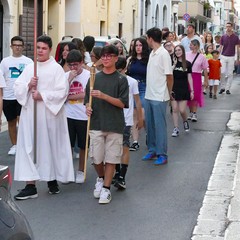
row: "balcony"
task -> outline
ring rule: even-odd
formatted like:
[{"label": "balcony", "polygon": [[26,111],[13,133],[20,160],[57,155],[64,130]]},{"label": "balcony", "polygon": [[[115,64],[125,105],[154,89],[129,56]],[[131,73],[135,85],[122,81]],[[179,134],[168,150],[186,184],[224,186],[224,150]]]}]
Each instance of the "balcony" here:
[{"label": "balcony", "polygon": [[188,0],[181,3],[179,3],[179,14],[178,12],[179,17],[182,17],[186,12],[193,18],[199,19],[201,21],[206,23],[207,22],[211,22],[213,21],[212,16],[212,8],[210,4],[207,5],[203,3],[205,2],[200,2],[196,0]]}]

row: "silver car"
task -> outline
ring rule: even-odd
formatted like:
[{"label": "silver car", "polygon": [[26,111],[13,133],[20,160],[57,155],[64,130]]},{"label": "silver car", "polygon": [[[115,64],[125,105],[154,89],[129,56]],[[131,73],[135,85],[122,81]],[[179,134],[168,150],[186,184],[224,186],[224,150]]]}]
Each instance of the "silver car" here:
[{"label": "silver car", "polygon": [[25,216],[16,204],[12,199],[10,191],[12,180],[10,172],[9,167],[0,165],[0,240],[32,240],[34,239],[32,231],[28,222]]}]

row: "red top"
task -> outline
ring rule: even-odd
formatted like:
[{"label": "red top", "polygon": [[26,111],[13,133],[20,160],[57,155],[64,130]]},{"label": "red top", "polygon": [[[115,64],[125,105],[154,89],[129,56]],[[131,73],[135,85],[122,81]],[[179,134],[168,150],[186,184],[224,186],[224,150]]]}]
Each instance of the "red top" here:
[{"label": "red top", "polygon": [[220,80],[220,69],[222,65],[221,64],[220,60],[209,59],[208,61],[209,67],[209,79],[216,80]]}]

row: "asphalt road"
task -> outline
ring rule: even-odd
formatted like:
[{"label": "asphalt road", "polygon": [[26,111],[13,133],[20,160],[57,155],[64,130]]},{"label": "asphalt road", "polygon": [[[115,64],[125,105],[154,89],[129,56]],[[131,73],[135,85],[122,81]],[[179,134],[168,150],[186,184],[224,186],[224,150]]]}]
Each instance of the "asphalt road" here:
[{"label": "asphalt road", "polygon": [[[61,194],[52,196],[47,193],[47,186],[45,182],[37,182],[39,197],[35,199],[17,202],[29,220],[33,230],[36,240],[68,240],[72,239],[87,240],[111,240],[115,239],[130,240],[187,240],[191,238],[193,229],[196,223],[199,212],[222,137],[225,131],[231,112],[240,110],[240,85],[240,77],[235,77],[231,95],[219,95],[217,100],[210,99],[206,96],[206,106],[199,111],[197,123],[190,123],[191,132],[187,133],[183,131],[182,123],[180,126],[180,136],[176,138],[171,138],[172,124],[171,114],[168,114],[169,150],[169,161],[167,165],[154,167],[153,162],[142,162],[141,157],[148,152],[145,145],[145,135],[142,131],[139,151],[131,153],[131,161],[126,179],[127,187],[126,191],[118,191],[112,186],[112,202],[107,205],[99,205],[97,200],[93,198],[93,190],[96,178],[96,174],[89,161],[86,183],[80,185],[74,183],[67,185],[60,184]],[[11,145],[6,131],[0,134],[0,163],[9,165],[13,174],[14,168],[14,157],[6,155]],[[24,187],[25,183],[13,181],[12,190],[12,195],[16,194],[18,189]],[[77,167],[76,158],[74,162]]]}]

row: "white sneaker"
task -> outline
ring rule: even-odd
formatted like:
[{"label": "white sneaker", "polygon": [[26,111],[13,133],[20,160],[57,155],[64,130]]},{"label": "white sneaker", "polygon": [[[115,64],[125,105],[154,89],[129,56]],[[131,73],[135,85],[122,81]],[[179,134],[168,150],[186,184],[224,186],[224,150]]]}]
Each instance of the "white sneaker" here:
[{"label": "white sneaker", "polygon": [[191,111],[187,119],[190,120],[192,120],[193,114]]},{"label": "white sneaker", "polygon": [[13,145],[10,149],[8,153],[8,155],[15,155],[16,153],[16,145]]},{"label": "white sneaker", "polygon": [[110,203],[111,199],[111,194],[110,190],[106,188],[102,188],[99,200],[100,205],[101,204],[105,204]]},{"label": "white sneaker", "polygon": [[75,182],[78,183],[84,183],[84,172],[80,171],[77,171],[76,173],[76,177]]},{"label": "white sneaker", "polygon": [[197,114],[195,113],[194,112],[191,120],[193,122],[197,122]]},{"label": "white sneaker", "polygon": [[100,198],[100,194],[103,187],[103,183],[104,184],[103,178],[99,178],[99,176],[96,181],[95,188],[93,194],[95,198]]},{"label": "white sneaker", "polygon": [[172,137],[177,137],[179,134],[179,130],[176,126],[173,130],[172,135]]}]

